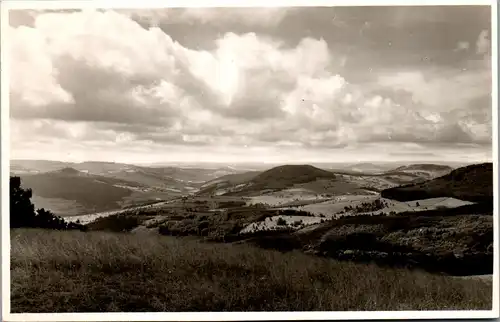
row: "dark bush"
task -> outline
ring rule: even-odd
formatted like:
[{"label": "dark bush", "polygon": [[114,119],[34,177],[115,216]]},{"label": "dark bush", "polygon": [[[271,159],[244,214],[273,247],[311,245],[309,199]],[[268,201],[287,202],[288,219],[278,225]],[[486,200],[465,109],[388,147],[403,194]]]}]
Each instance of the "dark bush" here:
[{"label": "dark bush", "polygon": [[205,221],[207,220],[200,222],[198,225],[198,229],[201,230],[202,230],[209,227],[210,225],[209,221]]},{"label": "dark bush", "polygon": [[286,220],[284,220],[284,219],[280,217],[279,219],[278,217],[277,224],[277,225],[282,226],[287,224]]},{"label": "dark bush", "polygon": [[130,231],[137,227],[141,224],[143,220],[136,216],[130,215],[118,214],[99,218],[92,222],[87,224],[88,230],[98,230],[118,232],[123,232]]}]

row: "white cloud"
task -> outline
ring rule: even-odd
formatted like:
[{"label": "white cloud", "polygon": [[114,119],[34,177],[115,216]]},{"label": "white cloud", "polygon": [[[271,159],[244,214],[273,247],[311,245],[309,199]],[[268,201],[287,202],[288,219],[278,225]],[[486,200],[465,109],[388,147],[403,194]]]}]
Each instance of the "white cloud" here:
[{"label": "white cloud", "polygon": [[378,84],[394,89],[408,92],[412,95],[413,103],[416,107],[427,108],[436,112],[444,112],[457,109],[468,108],[471,101],[478,98],[487,96],[491,94],[491,74],[489,70],[481,69],[477,69],[453,71],[440,70],[432,71],[411,71],[383,74],[378,77]]},{"label": "white cloud", "polygon": [[[226,33],[215,40],[213,50],[203,51],[184,47],[159,28],[144,28],[128,16],[115,11],[85,11],[69,13],[45,13],[36,15],[33,28],[22,26],[10,29],[12,69],[11,98],[13,148],[27,149],[27,142],[57,137],[61,145],[81,146],[87,143],[96,146],[137,150],[158,145],[232,147],[302,146],[319,148],[348,146],[357,142],[451,142],[455,139],[467,142],[486,142],[490,133],[482,122],[462,123],[466,116],[445,117],[452,106],[463,111],[469,101],[485,94],[485,73],[471,73],[439,77],[412,72],[383,75],[379,80],[380,85],[411,92],[414,102],[398,102],[384,95],[369,93],[360,85],[350,84],[332,68],[336,63],[332,50],[324,39],[304,38],[294,47],[256,33]],[[202,19],[199,12],[189,19]],[[203,19],[215,19],[213,12]]]},{"label": "white cloud", "polygon": [[56,73],[51,59],[46,47],[46,41],[41,31],[31,28],[21,26],[15,29],[9,27],[9,34],[12,40],[11,45],[11,76],[10,80],[11,84],[11,95],[16,96],[22,93],[23,99],[34,108],[42,107],[54,101],[70,103],[72,100],[70,94],[63,90],[56,80]]}]

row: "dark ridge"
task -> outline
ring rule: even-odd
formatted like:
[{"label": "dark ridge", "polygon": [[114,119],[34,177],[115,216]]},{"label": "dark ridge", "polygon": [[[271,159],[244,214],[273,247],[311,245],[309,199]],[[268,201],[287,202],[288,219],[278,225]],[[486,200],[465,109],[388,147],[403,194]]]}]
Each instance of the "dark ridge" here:
[{"label": "dark ridge", "polygon": [[483,163],[462,167],[452,171],[448,174],[428,181],[387,189],[381,192],[382,197],[402,201],[406,201],[442,197],[451,197],[472,202],[491,202],[493,199],[493,167],[492,163]]},{"label": "dark ridge", "polygon": [[282,165],[284,166],[279,166],[266,171],[256,176],[251,182],[253,184],[253,188],[264,189],[279,189],[288,187],[297,184],[309,182],[324,178],[335,179],[335,174],[329,171],[323,170],[310,165]]}]

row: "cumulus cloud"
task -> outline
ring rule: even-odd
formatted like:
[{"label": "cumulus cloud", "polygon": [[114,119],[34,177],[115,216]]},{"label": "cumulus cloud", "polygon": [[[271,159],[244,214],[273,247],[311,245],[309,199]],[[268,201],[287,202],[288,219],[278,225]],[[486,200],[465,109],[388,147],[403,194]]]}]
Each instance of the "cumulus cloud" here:
[{"label": "cumulus cloud", "polygon": [[398,90],[410,92],[414,104],[420,104],[435,111],[439,111],[443,112],[460,108],[470,108],[469,102],[474,99],[490,95],[491,91],[491,74],[489,70],[481,69],[466,70],[456,70],[448,71],[444,70],[426,71],[409,71],[385,74],[381,74],[378,78],[378,83],[383,86]]},{"label": "cumulus cloud", "polygon": [[[479,99],[488,91],[488,74],[483,71],[445,75],[419,72],[388,72],[377,79],[378,91],[368,90],[361,84],[352,84],[333,67],[344,59],[323,38],[303,38],[293,45],[256,33],[239,34],[228,32],[215,38],[212,49],[197,50],[183,46],[158,27],[144,28],[131,12],[86,10],[80,12],[42,13],[35,16],[32,26],[21,25],[8,27],[11,58],[11,110],[13,142],[19,145],[34,138],[45,140],[56,138],[61,145],[91,143],[96,146],[111,144],[116,148],[140,149],[158,145],[253,148],[276,146],[291,147],[336,148],[364,142],[481,143],[491,141],[491,125],[471,116],[468,102]],[[174,17],[169,10],[138,13],[153,19],[180,19],[208,23],[224,23],[225,19],[238,20],[252,15],[231,11],[232,15],[222,14],[214,9],[195,11],[184,9],[182,15]],[[252,17],[269,26],[282,18],[282,11],[264,10]],[[483,102],[482,112],[487,113],[487,102]],[[400,91],[408,95],[388,95]]]}]

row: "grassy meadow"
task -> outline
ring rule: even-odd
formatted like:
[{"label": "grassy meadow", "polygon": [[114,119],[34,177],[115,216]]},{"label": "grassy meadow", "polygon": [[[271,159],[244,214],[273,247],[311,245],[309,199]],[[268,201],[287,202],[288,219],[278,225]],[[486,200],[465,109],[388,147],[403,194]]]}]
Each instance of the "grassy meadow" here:
[{"label": "grassy meadow", "polygon": [[13,313],[42,312],[66,312],[225,311],[296,311],[333,310],[449,310],[492,309],[492,281],[476,279],[460,279],[404,269],[385,268],[370,264],[343,262],[307,255],[299,251],[285,253],[261,249],[248,245],[215,244],[193,239],[157,235],[103,232],[55,231],[32,229],[11,229],[11,309]]}]

